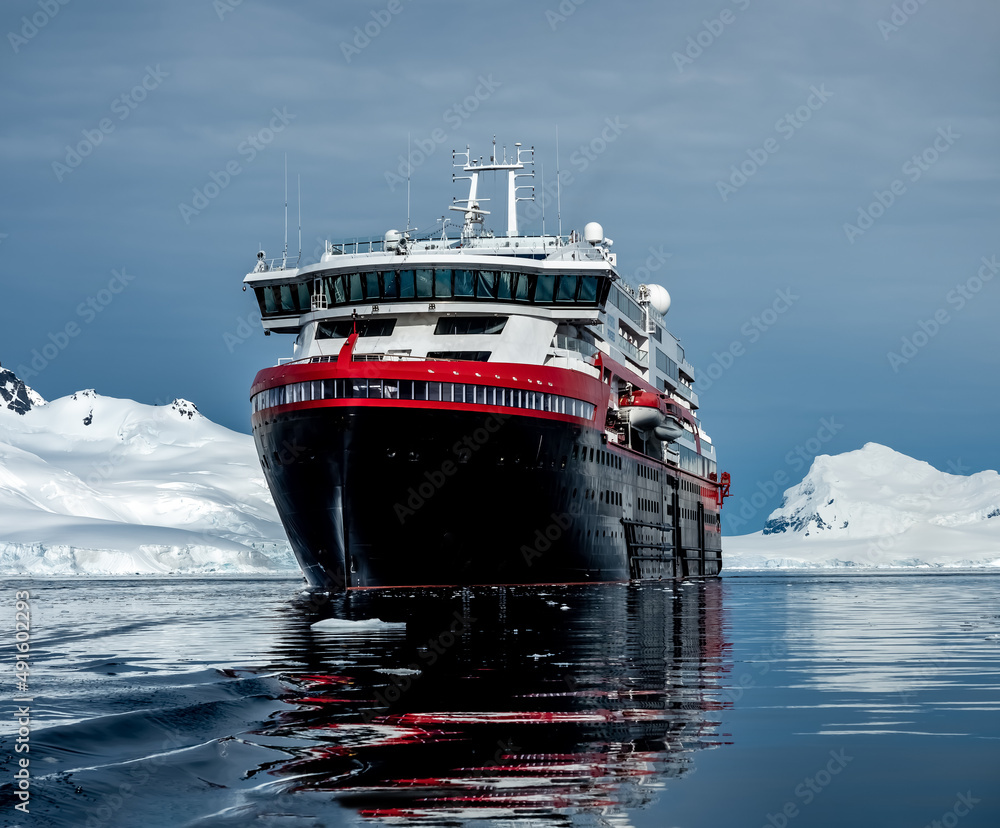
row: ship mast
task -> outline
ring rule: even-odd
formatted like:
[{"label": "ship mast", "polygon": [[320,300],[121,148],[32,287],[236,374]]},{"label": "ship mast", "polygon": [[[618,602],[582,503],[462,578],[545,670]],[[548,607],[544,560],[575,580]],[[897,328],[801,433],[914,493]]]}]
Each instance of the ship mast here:
[{"label": "ship mast", "polygon": [[[494,137],[492,155],[488,164],[481,160],[472,159],[470,145],[463,151],[453,151],[453,164],[471,175],[460,176],[453,174],[453,181],[470,180],[470,191],[467,199],[456,199],[449,209],[465,213],[465,219],[462,232],[463,239],[470,238],[478,234],[475,228],[476,224],[482,225],[483,219],[490,212],[480,208],[480,202],[489,200],[477,198],[479,172],[504,171],[508,172],[507,193],[507,237],[518,236],[516,202],[534,200],[534,187],[530,185],[517,185],[517,178],[533,178],[534,173],[519,172],[528,164],[533,164],[534,147],[523,149],[520,142],[515,143],[514,155],[508,160],[505,146],[502,160],[496,156],[496,141]],[[531,190],[531,196],[518,196],[518,190]]]}]

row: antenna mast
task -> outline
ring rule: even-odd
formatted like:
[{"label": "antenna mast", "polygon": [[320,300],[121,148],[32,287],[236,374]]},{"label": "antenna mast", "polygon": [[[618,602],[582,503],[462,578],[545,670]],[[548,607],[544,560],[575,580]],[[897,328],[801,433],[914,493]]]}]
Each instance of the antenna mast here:
[{"label": "antenna mast", "polygon": [[557,215],[558,235],[561,240],[562,235],[561,214],[561,172],[559,162],[559,146],[558,127],[556,127],[556,144],[557,166]]},{"label": "antenna mast", "polygon": [[546,195],[544,177],[544,162],[540,162],[541,183],[541,187],[543,194],[541,201],[541,233],[544,240],[545,234],[545,209]]},{"label": "antenna mast", "polygon": [[285,200],[284,212],[285,214],[285,222],[284,243],[283,262],[282,267],[285,268],[287,263],[288,241],[288,206],[287,183],[287,152],[284,157],[284,178]]},{"label": "antenna mast", "polygon": [[408,131],[407,160],[407,210],[406,233],[408,234],[410,227],[410,187],[411,165],[411,135]]},{"label": "antenna mast", "polygon": [[297,173],[298,197],[298,225],[299,247],[299,251],[297,264],[301,264],[302,243],[301,228],[302,230],[301,217],[301,175]]}]

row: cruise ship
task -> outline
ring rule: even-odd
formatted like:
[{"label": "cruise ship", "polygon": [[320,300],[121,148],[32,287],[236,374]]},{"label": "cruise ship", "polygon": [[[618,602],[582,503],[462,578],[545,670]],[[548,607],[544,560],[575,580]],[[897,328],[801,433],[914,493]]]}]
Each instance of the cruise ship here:
[{"label": "cruise ship", "polygon": [[[533,174],[534,149],[515,144],[510,156],[494,145],[490,158],[474,157],[469,147],[453,154],[453,180],[468,181],[468,196],[449,205],[463,217],[450,237],[446,221],[430,236],[392,229],[370,241],[328,242],[317,264],[259,257],[244,282],[256,295],[265,334],[295,335],[292,357],[257,373],[250,392],[252,431],[264,475],[307,583],[332,590],[395,586],[601,582],[717,576],[722,568],[720,512],[730,476],[718,473],[715,447],[700,423],[694,371],[678,339],[664,325],[671,297],[661,284],[631,286],[620,277],[612,244],[597,221],[567,235],[522,235],[518,229],[517,203],[531,199],[534,188],[521,182]],[[489,231],[479,180],[486,172],[506,177],[506,231]]]}]

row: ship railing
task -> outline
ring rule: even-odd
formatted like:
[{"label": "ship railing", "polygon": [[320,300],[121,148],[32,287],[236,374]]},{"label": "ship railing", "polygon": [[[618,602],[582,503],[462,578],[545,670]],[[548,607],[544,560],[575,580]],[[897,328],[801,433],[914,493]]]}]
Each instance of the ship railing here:
[{"label": "ship railing", "polygon": [[[427,361],[442,362],[466,362],[470,361],[455,358],[435,357],[431,361],[425,356],[387,352],[381,353],[353,353],[351,362],[364,362],[373,361],[390,362],[401,361],[423,362]],[[339,359],[339,355],[334,354],[297,358],[279,358],[278,364],[281,366],[316,363],[336,363]]]},{"label": "ship railing", "polygon": [[[664,316],[657,311],[651,304],[647,303],[643,306],[647,316],[647,323],[650,321],[661,328],[666,328],[666,322]],[[653,333],[655,329],[651,329],[651,325],[647,324],[646,329],[646,333]]]},{"label": "ship railing", "polygon": [[593,344],[577,338],[571,338],[562,334],[557,334],[553,339],[552,347],[558,350],[574,351],[581,354],[585,357],[592,357],[597,354],[599,349]]},{"label": "ship railing", "polygon": [[[522,235],[513,237],[501,236],[478,236],[466,245],[450,248],[457,251],[474,253],[478,251],[509,252],[510,248],[518,246],[519,241],[528,240],[541,240],[542,244],[537,246],[538,251],[547,252],[564,247],[568,244],[569,237],[562,237],[548,234],[544,236]],[[359,238],[328,243],[327,252],[334,255],[354,255],[368,253],[380,253],[394,251],[399,241],[392,242],[393,247],[387,248],[384,238],[372,237],[367,239]],[[421,242],[450,241],[440,239],[440,236],[421,236],[410,239],[408,243]],[[528,246],[522,252],[530,252],[535,246]],[[459,239],[454,239],[449,242],[457,243]],[[599,258],[599,256],[588,256],[588,258]]]},{"label": "ship railing", "polygon": [[258,273],[263,272],[282,271],[288,269],[297,269],[301,260],[301,252],[293,259],[287,256],[276,257],[269,259],[258,259],[258,263],[255,267],[253,272]]},{"label": "ship railing", "polygon": [[623,338],[618,336],[614,344],[624,353],[630,356],[637,361],[643,364],[648,364],[648,351],[642,351],[637,347]]},{"label": "ship railing", "polygon": [[328,252],[335,255],[355,255],[363,253],[387,252],[384,239],[378,238],[363,239],[355,238],[354,240],[331,243],[328,248]]}]

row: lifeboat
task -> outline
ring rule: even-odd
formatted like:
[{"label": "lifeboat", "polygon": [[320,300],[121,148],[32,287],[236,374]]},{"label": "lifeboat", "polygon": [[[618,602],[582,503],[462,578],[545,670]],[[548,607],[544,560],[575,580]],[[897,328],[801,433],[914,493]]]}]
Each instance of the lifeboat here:
[{"label": "lifeboat", "polygon": [[680,421],[684,418],[676,404],[659,394],[649,391],[635,390],[619,398],[619,412],[622,417],[634,429],[644,432],[650,432],[658,439],[664,441],[674,441],[685,431]]}]

